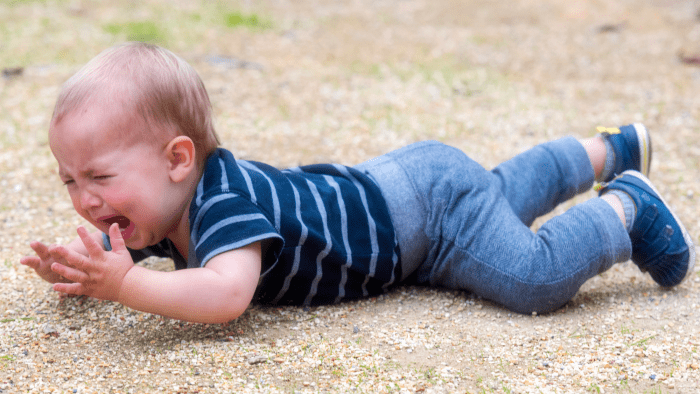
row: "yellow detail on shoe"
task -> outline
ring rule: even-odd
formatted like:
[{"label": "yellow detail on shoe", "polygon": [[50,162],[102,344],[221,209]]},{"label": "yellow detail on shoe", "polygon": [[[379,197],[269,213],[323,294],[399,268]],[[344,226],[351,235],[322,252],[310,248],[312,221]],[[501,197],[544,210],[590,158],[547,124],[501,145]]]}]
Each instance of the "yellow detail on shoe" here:
[{"label": "yellow detail on shoe", "polygon": [[609,127],[600,126],[596,127],[597,132],[602,133],[614,134],[618,134],[621,133],[620,129],[616,127]]}]

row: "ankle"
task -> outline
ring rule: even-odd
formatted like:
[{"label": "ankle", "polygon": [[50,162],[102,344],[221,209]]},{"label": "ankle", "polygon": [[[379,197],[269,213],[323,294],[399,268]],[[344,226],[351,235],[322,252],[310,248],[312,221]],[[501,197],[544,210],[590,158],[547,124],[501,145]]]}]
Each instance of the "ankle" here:
[{"label": "ankle", "polygon": [[601,139],[604,143],[606,152],[604,164],[603,168],[599,175],[595,180],[599,182],[602,182],[614,175],[615,159],[615,154],[614,149],[611,143],[608,139],[603,136]]},{"label": "ankle", "polygon": [[601,197],[604,201],[608,202],[615,211],[628,232],[630,232],[634,224],[636,213],[636,207],[632,198],[625,192],[618,190],[611,190],[604,193]]},{"label": "ankle", "polygon": [[627,229],[627,223],[622,203],[619,197],[614,194],[607,193],[599,197],[603,200],[609,204],[613,209],[617,215],[623,225]]},{"label": "ankle", "polygon": [[586,151],[590,162],[594,172],[594,176],[597,182],[601,177],[605,168],[608,150],[605,142],[601,135],[599,134],[593,137],[581,140],[580,141]]}]

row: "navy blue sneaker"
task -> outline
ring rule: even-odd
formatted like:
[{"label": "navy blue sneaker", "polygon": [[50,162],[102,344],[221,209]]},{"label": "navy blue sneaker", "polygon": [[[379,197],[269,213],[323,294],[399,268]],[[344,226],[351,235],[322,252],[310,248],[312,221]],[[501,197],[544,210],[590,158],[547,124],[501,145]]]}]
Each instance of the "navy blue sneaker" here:
[{"label": "navy blue sneaker", "polygon": [[672,287],[681,283],[684,279],[692,274],[695,260],[695,249],[691,238],[682,224],[648,179],[640,172],[628,170],[603,187],[600,192],[601,195],[610,190],[619,190],[629,195],[636,206],[636,213],[630,232],[630,236],[632,243],[632,261],[643,271],[649,272],[651,276],[661,287]]},{"label": "navy blue sneaker", "polygon": [[602,137],[610,142],[612,146],[614,154],[614,167],[607,174],[606,178],[601,180],[603,182],[609,182],[616,176],[627,170],[636,170],[647,176],[649,175],[652,153],[652,148],[651,139],[644,125],[640,123],[632,124],[616,128],[598,127],[597,130]]}]

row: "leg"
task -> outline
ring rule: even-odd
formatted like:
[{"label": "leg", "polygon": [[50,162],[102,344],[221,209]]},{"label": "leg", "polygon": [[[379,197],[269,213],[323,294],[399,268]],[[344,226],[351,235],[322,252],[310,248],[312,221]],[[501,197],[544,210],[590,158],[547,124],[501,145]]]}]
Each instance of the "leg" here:
[{"label": "leg", "polygon": [[568,138],[540,145],[498,166],[493,172],[499,180],[502,191],[518,216],[528,226],[538,217],[549,212],[560,203],[589,188],[592,184],[590,168],[596,181],[609,182],[616,175],[630,169],[638,171],[645,175],[649,173],[652,154],[651,138],[643,124],[636,123],[618,128],[598,127],[599,135],[575,143],[572,138]]},{"label": "leg", "polygon": [[[605,146],[598,137],[598,143],[593,139],[582,142],[569,137],[539,145],[501,164],[491,171],[503,194],[508,201],[513,211],[526,226],[530,226],[535,219],[552,211],[556,206],[578,194],[590,189],[597,174],[596,169],[601,170],[605,157]],[[602,155],[599,153],[602,145]]]},{"label": "leg", "polygon": [[[369,170],[385,193],[399,239],[403,260],[405,251],[413,248],[413,244],[405,239],[417,240],[416,244],[425,245],[423,249],[414,249],[422,255],[416,273],[418,282],[467,290],[502,304],[512,310],[524,313],[550,311],[566,303],[586,280],[607,269],[614,263],[628,260],[631,254],[630,240],[624,227],[609,204],[598,198],[588,201],[545,223],[535,235],[514,212],[491,173],[468,158],[459,150],[435,143],[414,145],[387,156],[398,174],[408,179],[419,212],[401,220],[401,213],[406,207],[396,195],[401,193],[386,186],[396,180],[380,171]],[[401,235],[404,222],[417,223],[411,236]]]},{"label": "leg", "polygon": [[550,220],[534,233],[513,213],[509,202],[492,183],[475,178],[478,184],[470,186],[472,196],[454,200],[455,206],[446,210],[466,213],[471,219],[468,224],[458,215],[443,218],[439,224],[442,234],[437,243],[433,242],[428,261],[433,260],[435,265],[422,267],[419,273],[432,284],[467,289],[504,305],[514,311],[523,313],[551,311],[561,306],[573,297],[584,282],[616,263],[628,260],[631,255],[631,244],[628,234],[612,207],[601,199],[593,199],[577,206]]}]

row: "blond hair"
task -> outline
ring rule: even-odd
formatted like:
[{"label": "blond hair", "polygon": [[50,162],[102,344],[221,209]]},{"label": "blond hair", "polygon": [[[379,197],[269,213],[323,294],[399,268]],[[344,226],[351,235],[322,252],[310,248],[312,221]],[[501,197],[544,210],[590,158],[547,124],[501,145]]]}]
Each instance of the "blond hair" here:
[{"label": "blond hair", "polygon": [[197,72],[185,61],[170,51],[154,45],[137,42],[128,42],[104,50],[83,67],[65,83],[58,97],[51,122],[52,126],[57,124],[72,111],[80,108],[96,100],[109,105],[121,105],[124,110],[141,115],[154,135],[136,137],[146,139],[155,139],[160,142],[166,142],[180,134],[192,139],[196,148],[197,163],[201,170],[207,157],[219,144],[219,140],[214,129],[211,112],[211,103],[205,87]]}]

